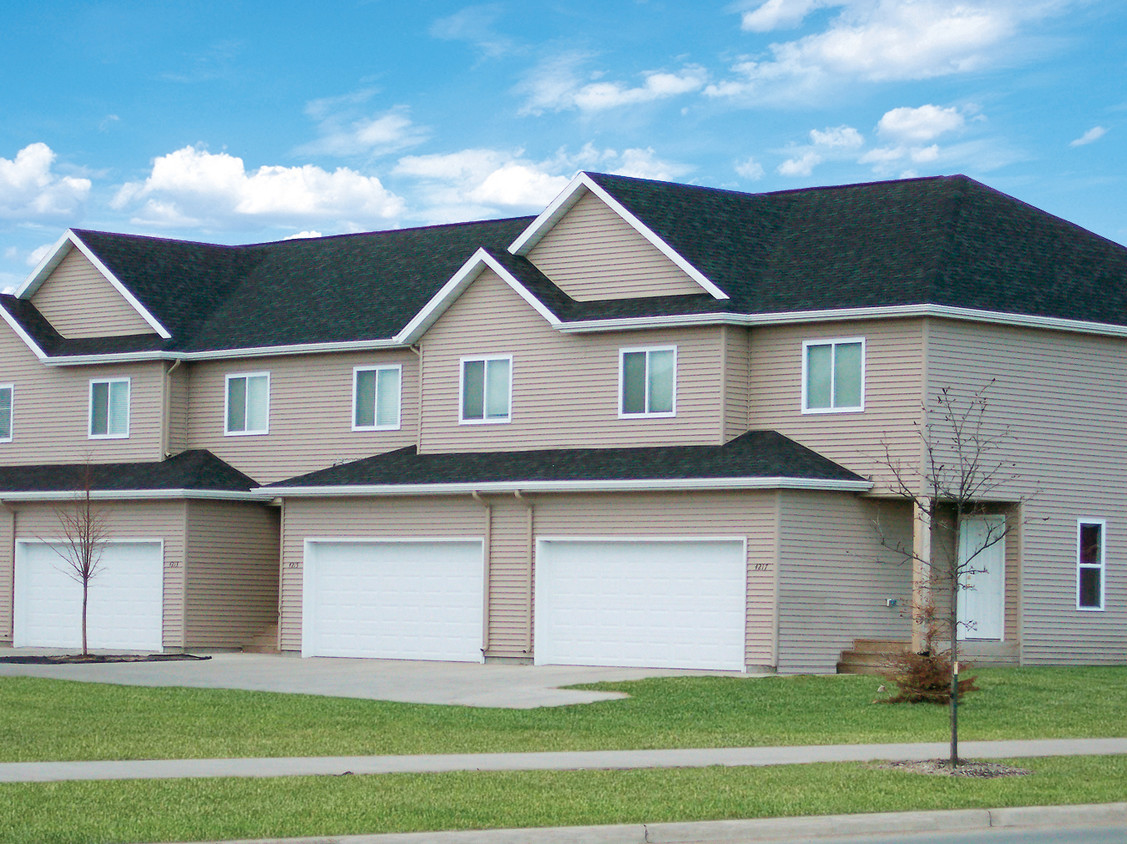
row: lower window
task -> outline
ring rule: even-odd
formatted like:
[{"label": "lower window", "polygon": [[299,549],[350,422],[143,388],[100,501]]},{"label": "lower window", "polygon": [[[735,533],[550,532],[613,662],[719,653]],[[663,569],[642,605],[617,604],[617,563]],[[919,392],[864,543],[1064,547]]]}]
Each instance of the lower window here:
[{"label": "lower window", "polygon": [[1102,610],[1104,606],[1104,553],[1106,525],[1105,520],[1079,520],[1078,526],[1077,577],[1077,608],[1085,610]]}]

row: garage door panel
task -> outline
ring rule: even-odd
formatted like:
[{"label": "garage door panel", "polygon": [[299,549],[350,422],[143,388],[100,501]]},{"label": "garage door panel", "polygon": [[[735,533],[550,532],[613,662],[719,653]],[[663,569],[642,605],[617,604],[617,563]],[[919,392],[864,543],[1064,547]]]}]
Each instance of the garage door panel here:
[{"label": "garage door panel", "polygon": [[318,540],[307,542],[304,583],[303,655],[468,661],[481,661],[484,582],[481,541],[369,541],[349,542]]},{"label": "garage door panel", "polygon": [[[162,649],[163,593],[163,550],[160,542],[116,542],[105,545],[95,576],[90,579],[87,621],[88,644],[93,649],[158,650]],[[81,619],[82,585],[69,572],[69,564],[48,543],[20,543],[17,557],[14,639],[17,646],[81,648]]]},{"label": "garage door panel", "polygon": [[698,668],[743,670],[746,615],[746,551],[742,540],[542,540],[537,547],[535,661],[542,663]]}]

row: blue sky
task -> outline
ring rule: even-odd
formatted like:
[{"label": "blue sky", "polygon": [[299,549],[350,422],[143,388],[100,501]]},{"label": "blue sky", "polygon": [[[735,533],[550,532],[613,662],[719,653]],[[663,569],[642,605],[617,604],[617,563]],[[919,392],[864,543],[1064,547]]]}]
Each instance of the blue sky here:
[{"label": "blue sky", "polygon": [[0,288],[19,283],[68,226],[237,243],[539,212],[580,168],[756,191],[961,172],[1123,244],[1127,238],[1127,3],[1110,0],[758,0],[724,3],[661,0],[585,0],[467,3],[427,0],[188,2],[16,0],[5,5],[0,56]]}]

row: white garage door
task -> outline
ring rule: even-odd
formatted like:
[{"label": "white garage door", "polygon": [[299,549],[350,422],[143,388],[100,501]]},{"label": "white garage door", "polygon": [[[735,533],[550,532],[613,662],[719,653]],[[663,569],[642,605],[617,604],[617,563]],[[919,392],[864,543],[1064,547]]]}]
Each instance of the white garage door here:
[{"label": "white garage door", "polygon": [[[90,581],[87,621],[88,644],[91,648],[128,650],[159,651],[162,647],[163,589],[163,548],[159,541],[149,542],[114,542],[105,546],[96,574]],[[68,574],[69,566],[58,554],[55,546],[39,542],[18,542],[15,568],[14,645],[21,646],[81,648],[82,586]]]},{"label": "white garage door", "polygon": [[482,655],[484,579],[483,544],[480,540],[376,541],[309,540],[306,544],[303,579],[303,656],[332,656],[481,662]]},{"label": "white garage door", "polygon": [[746,552],[743,540],[641,541],[544,539],[537,545],[535,616],[535,661],[539,664],[561,664],[744,670],[746,602]]}]

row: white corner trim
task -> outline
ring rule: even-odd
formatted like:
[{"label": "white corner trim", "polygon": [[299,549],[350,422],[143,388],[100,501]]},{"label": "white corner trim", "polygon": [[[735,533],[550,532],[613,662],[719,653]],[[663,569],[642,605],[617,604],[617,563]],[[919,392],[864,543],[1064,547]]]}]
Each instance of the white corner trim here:
[{"label": "white corner trim", "polygon": [[554,328],[562,325],[561,320],[536,297],[526,287],[483,248],[479,248],[396,336],[394,341],[400,345],[411,345],[419,339],[478,277],[487,267],[495,273],[528,304],[532,307]]},{"label": "white corner trim", "polygon": [[13,318],[5,307],[0,306],[0,316],[2,316],[5,322],[13,331],[25,344],[36,357],[38,360],[46,362],[49,360],[47,355],[14,318]]},{"label": "white corner trim", "polygon": [[731,298],[698,269],[648,227],[584,172],[580,172],[546,210],[534,220],[509,248],[513,254],[526,255],[588,191],[594,194],[652,245],[676,265],[707,292],[719,301]]},{"label": "white corner trim", "polygon": [[841,481],[778,477],[754,477],[750,478],[652,479],[550,481],[512,481],[477,483],[448,483],[335,486],[296,486],[258,487],[258,491],[280,497],[340,497],[422,495],[450,495],[480,493],[511,493],[515,491],[535,493],[662,491],[698,491],[744,489],[777,489],[858,492],[868,492],[874,485],[869,481]]},{"label": "white corner trim", "polygon": [[30,298],[69,252],[71,248],[77,248],[154,331],[164,339],[170,339],[172,335],[141,303],[127,287],[118,279],[82,241],[73,230],[68,229],[52,251],[40,264],[27,280],[18,288],[15,295],[19,298]]}]

